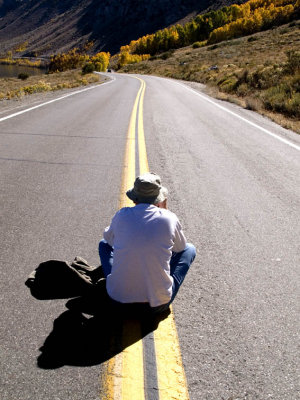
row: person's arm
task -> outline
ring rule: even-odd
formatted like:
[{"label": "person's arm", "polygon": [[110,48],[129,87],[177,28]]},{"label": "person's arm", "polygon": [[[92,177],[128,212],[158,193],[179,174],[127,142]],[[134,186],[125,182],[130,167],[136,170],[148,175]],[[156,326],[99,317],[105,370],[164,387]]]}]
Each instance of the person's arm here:
[{"label": "person's arm", "polygon": [[113,230],[112,231],[111,226],[109,226],[105,228],[103,235],[103,237],[107,242],[110,246],[113,246],[114,237]]},{"label": "person's arm", "polygon": [[110,226],[106,227],[103,234],[103,237],[111,247],[112,246],[114,245],[114,234],[115,220],[118,213],[113,217],[113,218],[111,222]]},{"label": "person's arm", "polygon": [[180,223],[178,220],[175,229],[175,231],[173,241],[174,239],[174,244],[172,250],[174,252],[180,252],[184,250],[187,242]]},{"label": "person's arm", "polygon": [[[176,222],[175,230],[173,239],[174,243],[172,250],[174,252],[180,252],[184,250],[187,242],[180,223],[174,213],[174,215],[177,221]],[[165,201],[156,204],[157,207],[165,209],[168,209],[167,203],[167,199],[163,200]]]}]

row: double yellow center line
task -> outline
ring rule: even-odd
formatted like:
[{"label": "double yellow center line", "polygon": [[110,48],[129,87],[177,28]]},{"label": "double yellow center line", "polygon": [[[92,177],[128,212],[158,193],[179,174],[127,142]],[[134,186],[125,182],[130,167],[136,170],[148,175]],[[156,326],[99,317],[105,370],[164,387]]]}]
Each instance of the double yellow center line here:
[{"label": "double yellow center line", "polygon": [[[188,400],[189,398],[173,313],[171,312],[168,317],[160,321],[156,330],[143,336],[141,326],[137,320],[126,320],[123,325],[122,338],[122,346],[124,350],[107,362],[104,380],[104,400]],[[135,100],[128,129],[123,170],[119,208],[132,206],[132,202],[126,197],[126,191],[131,188],[136,176],[149,171],[143,124],[143,106],[146,83],[141,79],[137,78],[141,84]]]},{"label": "double yellow center line", "polygon": [[149,171],[146,149],[143,122],[143,105],[145,89],[146,85],[144,81],[138,78],[142,82],[135,100],[134,105],[129,124],[125,152],[121,189],[120,200],[119,204],[120,208],[128,206],[132,206],[132,201],[127,198],[126,191],[131,188],[135,179],[136,175],[136,129],[138,134],[138,147],[139,169],[139,175]]}]

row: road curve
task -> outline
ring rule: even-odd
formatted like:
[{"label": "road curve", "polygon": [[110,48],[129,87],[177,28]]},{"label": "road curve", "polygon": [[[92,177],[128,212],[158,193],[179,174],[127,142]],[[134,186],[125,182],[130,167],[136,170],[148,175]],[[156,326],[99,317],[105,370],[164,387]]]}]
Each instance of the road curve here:
[{"label": "road curve", "polygon": [[[141,77],[146,83],[144,103],[144,128],[150,170],[160,173],[170,192],[170,207],[181,219],[188,239],[197,246],[198,255],[174,304],[174,311],[191,400],[242,399],[266,399],[287,400],[296,399],[300,391],[297,373],[299,349],[299,189],[300,137],[254,113],[198,94],[174,81],[153,77]],[[27,274],[42,261],[53,258],[70,260],[76,255],[82,255],[94,264],[98,263],[97,244],[103,230],[118,207],[119,194],[127,129],[139,82],[131,76],[116,75],[113,83],[71,96],[0,122],[1,142],[1,192],[3,205],[1,302],[2,306],[1,347],[1,400],[38,400],[99,399],[101,366],[96,365],[85,368],[66,366],[60,369],[44,370],[36,368],[38,351],[51,331],[54,319],[64,311],[64,301],[37,302],[31,298],[24,284]]]},{"label": "road curve", "polygon": [[[229,104],[192,93],[189,89],[183,89],[178,83],[157,78],[145,79],[147,86],[145,105],[145,133],[148,140],[148,154],[150,166],[163,176],[170,189],[171,197],[171,206],[180,216],[189,239],[197,246],[198,256],[174,305],[174,309],[191,399],[196,400],[201,399],[296,399],[299,394],[299,383],[297,371],[299,359],[299,277],[300,167],[299,136],[285,130],[259,115]],[[296,147],[291,146],[268,134],[263,129],[288,141]]]}]

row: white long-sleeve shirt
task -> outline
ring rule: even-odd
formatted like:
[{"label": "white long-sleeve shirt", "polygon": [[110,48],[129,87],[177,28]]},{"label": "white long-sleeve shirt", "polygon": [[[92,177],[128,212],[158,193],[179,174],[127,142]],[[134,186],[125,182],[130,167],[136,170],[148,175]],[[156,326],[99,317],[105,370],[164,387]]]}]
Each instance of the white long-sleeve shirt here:
[{"label": "white long-sleeve shirt", "polygon": [[186,240],[179,221],[176,215],[170,211],[150,204],[143,203],[132,207],[125,207],[118,211],[113,218],[110,226],[105,229],[104,238],[114,249],[113,267],[111,273],[107,278],[107,290],[110,297],[119,302],[123,303],[148,302],[152,308],[167,303],[171,300],[173,279],[170,274],[170,259],[173,252],[183,251],[186,245]]}]

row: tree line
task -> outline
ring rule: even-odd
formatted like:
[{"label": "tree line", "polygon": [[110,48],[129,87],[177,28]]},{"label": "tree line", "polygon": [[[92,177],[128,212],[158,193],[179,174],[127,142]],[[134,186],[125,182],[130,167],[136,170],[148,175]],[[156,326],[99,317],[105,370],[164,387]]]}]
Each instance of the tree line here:
[{"label": "tree line", "polygon": [[227,6],[216,11],[212,11],[198,16],[190,22],[183,26],[178,24],[158,31],[153,34],[146,35],[136,40],[131,41],[129,45],[122,46],[120,50],[118,62],[119,67],[129,63],[142,61],[158,53],[190,45],[196,42],[203,42],[203,45],[216,43],[222,41],[258,32],[289,21],[299,16],[300,0],[251,0],[243,4]]},{"label": "tree line", "polygon": [[95,71],[106,71],[110,60],[110,52],[100,52],[92,56],[89,55],[84,51],[89,49],[80,50],[77,48],[75,48],[66,53],[61,53],[52,56],[49,66],[49,73],[57,72],[61,72],[72,69],[82,68],[82,73],[87,73]]}]

